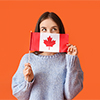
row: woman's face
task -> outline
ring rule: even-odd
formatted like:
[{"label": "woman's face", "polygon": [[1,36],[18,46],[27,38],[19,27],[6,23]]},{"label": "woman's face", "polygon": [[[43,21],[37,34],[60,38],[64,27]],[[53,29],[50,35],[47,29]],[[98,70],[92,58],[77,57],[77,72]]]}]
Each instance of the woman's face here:
[{"label": "woman's face", "polygon": [[40,23],[40,32],[43,33],[59,33],[59,28],[57,24],[50,18],[48,18],[44,20]]}]

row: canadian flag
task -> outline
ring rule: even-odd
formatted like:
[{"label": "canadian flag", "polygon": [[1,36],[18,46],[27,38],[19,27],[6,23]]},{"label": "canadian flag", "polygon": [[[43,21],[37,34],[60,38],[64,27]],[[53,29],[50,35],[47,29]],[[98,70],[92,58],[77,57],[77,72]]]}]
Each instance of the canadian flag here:
[{"label": "canadian flag", "polygon": [[50,33],[45,33],[31,32],[30,47],[30,51],[38,51],[53,52],[67,52],[68,47],[67,46],[66,44],[68,44],[69,38],[68,40],[69,36],[68,34],[64,34]]}]

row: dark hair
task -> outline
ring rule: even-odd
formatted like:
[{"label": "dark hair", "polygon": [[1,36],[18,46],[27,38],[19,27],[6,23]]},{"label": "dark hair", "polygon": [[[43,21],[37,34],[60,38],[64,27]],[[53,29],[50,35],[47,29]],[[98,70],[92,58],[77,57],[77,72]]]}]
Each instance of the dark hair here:
[{"label": "dark hair", "polygon": [[[48,18],[50,18],[58,25],[59,29],[59,33],[61,34],[65,34],[65,31],[64,26],[61,20],[55,13],[51,12],[46,12],[42,14],[39,19],[37,23],[35,28],[35,32],[40,32],[40,23],[44,20]],[[43,52],[38,51],[34,51],[36,52],[32,52],[37,55]]]},{"label": "dark hair", "polygon": [[39,19],[36,25],[35,32],[40,32],[40,23],[44,20],[48,18],[50,18],[58,25],[59,29],[59,33],[62,34],[62,33],[65,34],[65,31],[64,26],[61,20],[55,13],[51,12],[46,12],[42,14]]}]

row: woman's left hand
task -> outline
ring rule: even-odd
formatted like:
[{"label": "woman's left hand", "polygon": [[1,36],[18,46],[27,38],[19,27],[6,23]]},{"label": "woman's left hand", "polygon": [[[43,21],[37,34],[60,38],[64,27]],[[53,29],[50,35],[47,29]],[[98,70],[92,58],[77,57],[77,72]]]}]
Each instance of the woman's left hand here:
[{"label": "woman's left hand", "polygon": [[77,55],[78,54],[77,47],[70,44],[67,44],[68,47],[67,54],[73,55]]}]

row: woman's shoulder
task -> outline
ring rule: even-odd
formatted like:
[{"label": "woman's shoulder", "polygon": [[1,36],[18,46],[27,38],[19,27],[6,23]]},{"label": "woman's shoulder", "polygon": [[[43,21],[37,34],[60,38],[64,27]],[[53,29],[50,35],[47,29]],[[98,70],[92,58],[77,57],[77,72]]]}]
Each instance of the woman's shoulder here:
[{"label": "woman's shoulder", "polygon": [[29,53],[26,53],[22,55],[22,59],[24,59],[28,57]]},{"label": "woman's shoulder", "polygon": [[28,53],[24,53],[26,54],[23,54],[21,58],[21,62],[27,60],[28,58]]}]

